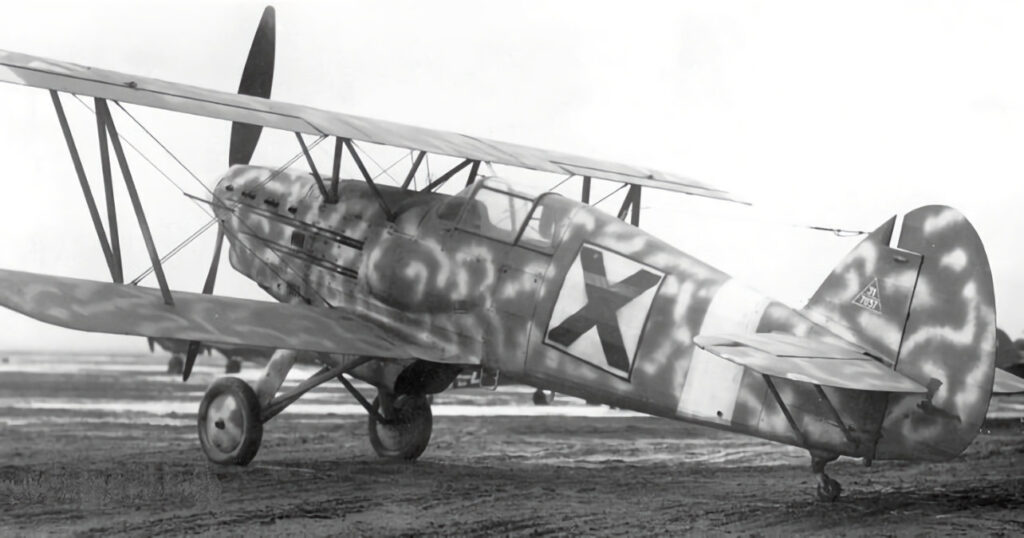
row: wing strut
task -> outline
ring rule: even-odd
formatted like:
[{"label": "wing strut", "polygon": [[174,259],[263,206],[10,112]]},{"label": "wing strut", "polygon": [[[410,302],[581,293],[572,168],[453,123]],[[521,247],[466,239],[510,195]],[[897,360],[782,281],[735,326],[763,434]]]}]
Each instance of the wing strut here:
[{"label": "wing strut", "polygon": [[408,189],[415,177],[415,175],[424,158],[426,155],[426,151],[421,150],[418,154],[414,162],[401,187],[404,190]]},{"label": "wing strut", "polygon": [[473,184],[477,177],[480,164],[480,161],[473,161],[466,184],[467,187]]},{"label": "wing strut", "polygon": [[435,189],[443,184],[460,171],[474,162],[472,159],[466,159],[429,184],[421,191],[426,192],[433,192]]},{"label": "wing strut", "polygon": [[101,116],[106,129],[123,177],[142,234],[156,275],[165,304],[173,306],[174,302],[154,243],[142,205],[115,126],[105,99],[98,99],[96,103],[96,113]]},{"label": "wing strut", "polygon": [[83,194],[109,270],[113,281],[119,283],[123,282],[123,278],[119,280],[112,253],[92,192],[66,117],[59,95],[56,91],[51,90],[50,93],[64,137],[66,141]]},{"label": "wing strut", "polygon": [[313,176],[317,184],[319,190],[323,198],[326,203],[334,203],[337,201],[332,198],[325,185],[324,181],[315,165],[314,161],[300,132],[295,132],[296,137],[301,147],[303,153],[310,168],[312,176]]},{"label": "wing strut", "polygon": [[581,199],[582,203],[589,205],[590,201],[591,183],[591,176],[583,176]]},{"label": "wing strut", "polygon": [[344,146],[343,139],[339,137],[335,137],[335,143],[330,190],[331,198],[336,204],[339,200],[339,192],[340,170],[343,154]]},{"label": "wing strut", "polygon": [[631,225],[635,226],[639,226],[640,208],[640,203],[641,187],[638,185],[631,185],[622,204],[618,213],[618,218],[624,221],[628,213],[630,217]]},{"label": "wing strut", "polygon": [[[124,273],[121,253],[112,175],[107,131],[101,115],[96,114],[96,118],[101,162],[101,169],[103,177],[107,212],[108,216],[108,231],[115,275],[113,279],[115,283],[124,283]],[[93,100],[98,105],[93,109],[98,109],[99,98]]]},{"label": "wing strut", "polygon": [[394,215],[390,208],[387,204],[373,180],[351,142],[351,140],[345,139],[344,143],[364,178],[366,182],[377,199],[389,222],[394,221]]}]

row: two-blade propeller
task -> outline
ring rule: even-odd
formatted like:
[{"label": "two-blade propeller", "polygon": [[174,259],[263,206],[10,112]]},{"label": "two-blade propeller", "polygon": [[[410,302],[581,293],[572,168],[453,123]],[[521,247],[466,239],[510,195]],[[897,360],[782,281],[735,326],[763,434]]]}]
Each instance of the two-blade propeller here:
[{"label": "two-blade propeller", "polygon": [[[214,253],[206,280],[203,288],[202,293],[206,295],[212,294],[216,278],[225,233],[224,232],[223,226],[218,226],[218,231]],[[183,381],[187,381],[191,374],[196,359],[201,349],[201,341],[190,341],[188,345],[185,361],[182,373],[183,377]]]},{"label": "two-blade propeller", "polygon": [[[273,80],[275,57],[275,12],[273,6],[266,6],[253,39],[243,72],[238,90],[239,94],[268,98],[270,97]],[[262,126],[235,122],[232,124],[229,155],[229,167],[238,164],[249,164],[262,131]]]},{"label": "two-blade propeller", "polygon": [[[275,52],[275,11],[271,5],[265,8],[253,39],[242,74],[238,94],[270,98],[273,81]],[[262,131],[262,126],[236,122],[232,124],[229,152],[229,165],[248,164],[254,152]],[[223,225],[219,223],[215,249],[202,294],[212,294],[216,278],[224,236]],[[201,349],[201,341],[189,341],[182,376],[184,382],[189,379],[196,359]]]}]

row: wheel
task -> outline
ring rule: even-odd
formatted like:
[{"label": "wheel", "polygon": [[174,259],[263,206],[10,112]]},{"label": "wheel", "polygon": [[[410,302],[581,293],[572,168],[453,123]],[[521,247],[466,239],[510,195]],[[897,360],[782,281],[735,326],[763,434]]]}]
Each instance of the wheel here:
[{"label": "wheel", "polygon": [[232,358],[228,358],[225,365],[225,373],[230,374],[239,373],[242,368],[242,361],[237,359]]},{"label": "wheel", "polygon": [[820,479],[817,488],[817,496],[820,501],[827,502],[833,502],[838,499],[842,491],[840,483],[827,475]]},{"label": "wheel", "polygon": [[173,375],[181,375],[183,371],[184,365],[184,361],[182,356],[175,354],[169,359],[167,367],[167,373]]},{"label": "wheel", "polygon": [[249,385],[240,379],[232,377],[223,377],[216,380],[206,392],[200,405],[198,415],[198,428],[199,438],[203,451],[212,463],[244,466],[254,458],[261,444],[263,429],[260,414],[260,406],[254,391]]},{"label": "wheel", "polygon": [[[377,421],[375,414],[370,414],[368,418],[369,435],[371,444],[378,456],[388,459],[403,460],[416,460],[428,446],[432,431],[432,415],[430,405],[425,395],[401,395],[396,397],[392,407],[392,416],[384,415],[388,422],[382,423]],[[373,403],[374,409],[380,409],[380,397],[378,394]]]}]

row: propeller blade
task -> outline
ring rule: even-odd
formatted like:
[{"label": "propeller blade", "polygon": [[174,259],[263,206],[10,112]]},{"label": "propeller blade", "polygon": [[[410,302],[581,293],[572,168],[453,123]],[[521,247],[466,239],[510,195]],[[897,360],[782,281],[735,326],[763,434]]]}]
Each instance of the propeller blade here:
[{"label": "propeller blade", "polygon": [[201,342],[197,341],[189,341],[185,360],[182,373],[182,377],[183,381],[187,381],[190,376],[196,359],[201,347]]},{"label": "propeller blade", "polygon": [[[225,235],[222,223],[218,228],[214,254],[212,259],[207,278],[204,285],[202,293],[207,295],[212,294],[216,278],[223,241]],[[182,374],[183,381],[187,381],[191,374],[196,359],[201,349],[201,342],[197,341],[189,341]]]},{"label": "propeller blade", "polygon": [[[271,6],[266,6],[254,36],[244,68],[238,90],[238,94],[270,98],[273,79],[275,55],[275,9]],[[232,124],[229,154],[229,165],[248,164],[254,152],[262,131],[262,126],[236,122]]]}]

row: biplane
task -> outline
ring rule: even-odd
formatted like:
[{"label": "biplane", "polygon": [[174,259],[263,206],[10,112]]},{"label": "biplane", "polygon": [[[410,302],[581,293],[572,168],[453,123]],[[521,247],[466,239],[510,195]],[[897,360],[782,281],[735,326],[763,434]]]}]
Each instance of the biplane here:
[{"label": "biplane", "polygon": [[[258,26],[237,93],[211,90],[12,52],[0,52],[0,81],[48,90],[111,277],[110,283],[0,269],[0,305],[48,323],[80,330],[188,341],[183,374],[187,380],[202,344],[247,346],[275,350],[255,387],[230,376],[212,382],[198,407],[198,439],[207,458],[217,464],[246,465],[260,448],[264,425],[309,390],[336,378],[367,411],[370,442],[384,458],[416,460],[428,445],[433,424],[428,396],[442,390],[466,369],[484,369],[514,381],[614,406],[763,438],[808,450],[819,499],[834,501],[842,489],[824,468],[839,456],[875,460],[947,460],[961,453],[978,433],[992,394],[1023,391],[1024,381],[995,369],[996,325],[992,278],[983,244],[969,221],[949,206],[924,206],[882,223],[843,258],[803,309],[795,309],[767,297],[639,228],[641,191],[654,189],[742,203],[723,190],[671,173],[269,100],[274,62],[274,11],[268,8]],[[172,290],[166,280],[110,104],[157,108],[232,122],[229,167],[213,184],[207,199],[218,229],[216,246],[202,293]],[[140,228],[158,288],[125,281],[113,210],[114,167],[119,171]],[[61,94],[93,98],[108,219],[101,215],[62,105]],[[489,163],[524,168],[580,182],[580,201],[551,192],[532,196],[480,171]],[[400,187],[375,183],[355,142],[409,149],[416,154]],[[309,171],[249,164],[263,128],[292,132]],[[213,295],[224,238],[232,268],[259,284],[277,303]],[[590,205],[591,181],[619,182],[626,191],[617,216]],[[460,163],[416,189],[414,179],[426,155],[457,157]],[[288,371],[299,357],[320,361],[322,369],[292,389],[279,394]],[[335,142],[330,174],[320,174],[306,137]],[[362,177],[340,178],[342,158],[352,160]],[[437,192],[439,185],[465,180],[465,188],[455,196]],[[378,388],[371,401],[349,379],[360,379]]]}]

